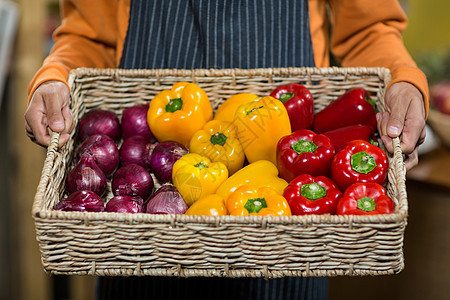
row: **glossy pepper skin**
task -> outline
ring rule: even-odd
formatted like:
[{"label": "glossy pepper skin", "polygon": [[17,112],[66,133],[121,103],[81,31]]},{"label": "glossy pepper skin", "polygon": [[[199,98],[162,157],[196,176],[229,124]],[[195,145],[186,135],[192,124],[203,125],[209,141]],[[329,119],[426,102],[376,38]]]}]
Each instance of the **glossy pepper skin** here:
[{"label": "glossy pepper skin", "polygon": [[348,91],[333,101],[320,111],[315,114],[313,125],[313,131],[317,133],[321,133],[343,127],[356,124],[361,124],[370,126],[376,130],[377,124],[375,111],[373,102],[370,98],[366,90],[362,88],[355,88]]},{"label": "glossy pepper skin", "polygon": [[276,155],[277,143],[280,138],[291,133],[291,127],[288,114],[282,102],[270,96],[266,96],[261,98],[239,106],[235,114],[233,122],[237,130],[237,136],[244,150],[245,156],[250,164],[259,160],[269,160],[276,165]]},{"label": "glossy pepper skin", "polygon": [[228,213],[225,203],[225,200],[220,196],[216,194],[212,194],[204,197],[198,200],[191,205],[185,213],[187,215],[201,215],[218,216],[227,215]]},{"label": "glossy pepper skin", "polygon": [[330,166],[335,154],[334,148],[329,138],[323,135],[314,133],[313,131],[306,129],[300,129],[280,139],[277,146],[277,166],[280,173],[280,177],[289,182],[297,176],[301,174],[309,174],[313,176],[317,176],[321,175],[328,176],[330,171]]},{"label": "glossy pepper skin", "polygon": [[231,215],[244,216],[249,215],[272,216],[291,216],[291,211],[289,205],[285,198],[277,193],[274,189],[267,187],[263,187],[257,188],[250,185],[244,185],[235,190],[227,199],[227,208],[230,214]]},{"label": "glossy pepper skin", "polygon": [[388,214],[393,212],[395,208],[395,205],[391,198],[386,194],[386,190],[380,185],[376,183],[357,183],[350,185],[344,193],[343,197],[339,201],[337,207],[337,215],[365,215]]},{"label": "glossy pepper skin", "polygon": [[173,166],[172,173],[172,177],[173,183],[180,193],[188,206],[190,206],[196,201],[208,195],[215,193],[217,189],[228,177],[228,171],[225,165],[220,162],[213,163],[208,158],[195,153],[189,153],[180,158]]},{"label": "glossy pepper skin", "polygon": [[342,193],[334,182],[327,177],[323,176],[314,177],[307,174],[303,174],[298,176],[293,180],[289,184],[284,191],[283,195],[288,202],[293,215],[330,214],[335,214],[338,201],[342,197]]},{"label": "glossy pepper skin", "polygon": [[237,137],[235,126],[230,122],[215,120],[211,120],[200,130],[195,133],[191,139],[189,147],[190,152],[200,154],[207,157],[214,162],[221,162],[225,164],[228,169],[230,176],[243,167],[245,156],[244,151]]},{"label": "glossy pepper skin", "polygon": [[199,86],[193,83],[183,82],[178,82],[172,86],[171,90],[165,90],[161,92],[152,99],[150,103],[147,115],[148,124],[152,132],[159,142],[170,141],[174,141],[187,146],[194,133],[203,127],[205,123],[213,118],[212,107],[206,94]]},{"label": "glossy pepper skin", "polygon": [[293,83],[279,86],[272,91],[270,95],[271,96],[281,101],[285,106],[289,116],[292,130],[293,131],[301,129],[311,129],[314,118],[314,103],[312,94],[304,85],[296,83]]},{"label": "glossy pepper skin", "polygon": [[244,167],[231,176],[222,183],[217,190],[216,193],[226,199],[230,196],[229,195],[242,185],[251,185],[255,187],[269,187],[277,191],[277,193],[281,195],[288,184],[284,179],[278,177],[278,169],[272,162],[265,160],[259,160]]},{"label": "glossy pepper skin", "polygon": [[331,141],[335,149],[336,154],[343,149],[344,149],[346,145],[350,142],[354,140],[364,140],[370,142],[374,137],[374,128],[370,126],[366,125],[358,124],[354,124],[356,125],[351,125],[344,127],[339,128],[322,133],[324,135],[328,137]]},{"label": "glossy pepper skin", "polygon": [[232,122],[236,111],[240,105],[248,103],[259,98],[257,95],[250,93],[239,93],[230,97],[223,102],[217,109],[214,115],[214,119],[228,122]]},{"label": "glossy pepper skin", "polygon": [[356,141],[349,142],[345,148],[334,156],[331,166],[331,178],[339,187],[343,192],[352,184],[358,182],[373,182],[382,185],[385,183],[389,167],[387,156],[382,149],[367,142],[362,140],[354,140]]}]

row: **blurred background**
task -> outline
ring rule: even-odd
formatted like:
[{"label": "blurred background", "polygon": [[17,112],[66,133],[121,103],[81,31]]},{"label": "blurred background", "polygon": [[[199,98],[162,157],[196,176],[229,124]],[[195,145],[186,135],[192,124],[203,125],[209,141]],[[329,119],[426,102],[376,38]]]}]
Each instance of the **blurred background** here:
[{"label": "blurred background", "polygon": [[[27,104],[27,87],[52,45],[51,34],[60,21],[58,1],[53,0],[0,0],[0,299],[42,299],[46,300],[79,299],[94,299],[95,278],[75,276],[54,276],[45,273],[41,266],[39,249],[36,241],[31,209],[46,153],[44,149],[30,142],[25,134],[23,117]],[[404,241],[405,268],[399,275],[372,277],[339,277],[330,279],[330,299],[449,299],[450,291],[450,95],[450,20],[450,1],[444,0],[425,1],[421,0],[401,0],[402,4],[409,18],[409,26],[404,34],[404,41],[411,54],[428,77],[432,93],[431,108],[427,126],[427,138],[420,150],[420,164],[407,174],[407,187],[409,203],[409,216]]]}]

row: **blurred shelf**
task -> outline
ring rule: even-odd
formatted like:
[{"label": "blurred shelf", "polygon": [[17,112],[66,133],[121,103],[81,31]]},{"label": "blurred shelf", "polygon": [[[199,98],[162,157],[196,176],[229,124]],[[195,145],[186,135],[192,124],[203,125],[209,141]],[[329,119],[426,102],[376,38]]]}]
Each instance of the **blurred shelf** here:
[{"label": "blurred shelf", "polygon": [[439,187],[446,189],[450,189],[450,150],[444,146],[440,146],[431,151],[420,156],[419,157],[419,164],[407,173],[407,181],[415,181]]}]

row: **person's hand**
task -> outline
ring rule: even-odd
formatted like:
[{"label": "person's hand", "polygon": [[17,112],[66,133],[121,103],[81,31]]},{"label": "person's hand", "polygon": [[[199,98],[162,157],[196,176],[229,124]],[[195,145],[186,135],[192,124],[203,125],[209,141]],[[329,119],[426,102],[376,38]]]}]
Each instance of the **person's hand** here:
[{"label": "person's hand", "polygon": [[48,146],[50,142],[50,135],[51,131],[56,132],[60,132],[59,147],[67,142],[74,126],[72,113],[68,107],[69,97],[69,91],[67,87],[63,82],[55,81],[48,81],[40,85],[36,90],[33,95],[25,115],[26,124],[25,127],[27,136],[35,143],[44,147]]},{"label": "person's hand", "polygon": [[409,83],[405,82],[399,82],[391,85],[385,95],[385,101],[387,112],[381,113],[377,113],[378,129],[387,151],[393,153],[392,139],[401,135],[401,147],[402,151],[405,156],[405,165],[407,171],[418,164],[418,146],[423,143],[425,136],[425,111],[422,93],[416,87]]}]

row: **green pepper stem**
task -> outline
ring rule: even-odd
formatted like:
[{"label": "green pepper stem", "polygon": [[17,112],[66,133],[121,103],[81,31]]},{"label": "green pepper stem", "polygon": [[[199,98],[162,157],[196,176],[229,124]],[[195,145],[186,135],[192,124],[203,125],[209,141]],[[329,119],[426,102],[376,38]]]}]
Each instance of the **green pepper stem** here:
[{"label": "green pepper stem", "polygon": [[223,146],[226,142],[227,138],[223,133],[218,132],[211,136],[210,141],[212,144],[217,145]]},{"label": "green pepper stem", "polygon": [[193,166],[199,168],[200,170],[204,168],[209,168],[207,164],[202,161],[201,161],[195,165]]},{"label": "green pepper stem", "polygon": [[248,199],[245,205],[244,206],[250,214],[251,213],[257,213],[262,209],[267,207],[267,204],[265,198],[255,198],[253,199]]},{"label": "green pepper stem", "polygon": [[302,196],[310,200],[316,200],[322,198],[326,196],[326,188],[314,182],[313,183],[302,185],[301,190],[301,196]]},{"label": "green pepper stem", "polygon": [[314,142],[305,140],[304,139],[300,139],[299,141],[293,144],[292,144],[291,148],[299,154],[307,152],[313,153],[318,147]]},{"label": "green pepper stem", "polygon": [[379,147],[379,143],[372,138],[371,137],[369,141],[370,143],[371,144],[375,146]]},{"label": "green pepper stem", "polygon": [[376,109],[375,101],[374,101],[366,96],[365,95],[364,100],[365,100],[372,106],[375,112],[377,112],[377,107]]},{"label": "green pepper stem", "polygon": [[263,108],[263,106],[258,106],[260,107],[256,107],[252,109],[251,110],[246,112],[246,115],[248,115],[254,111],[258,109]]},{"label": "green pepper stem", "polygon": [[377,165],[374,157],[364,151],[362,151],[351,155],[351,164],[352,170],[353,170],[359,173],[367,174],[374,170]]},{"label": "green pepper stem", "polygon": [[290,99],[295,95],[292,93],[286,92],[288,93],[284,93],[280,95],[279,100],[283,103],[284,103]]},{"label": "green pepper stem", "polygon": [[183,105],[183,102],[181,98],[173,98],[175,99],[170,99],[169,103],[167,104],[165,108],[167,112],[173,113],[174,112],[181,109]]},{"label": "green pepper stem", "polygon": [[363,197],[357,200],[357,208],[364,211],[369,212],[374,211],[376,208],[376,204],[374,199],[367,197]]}]

